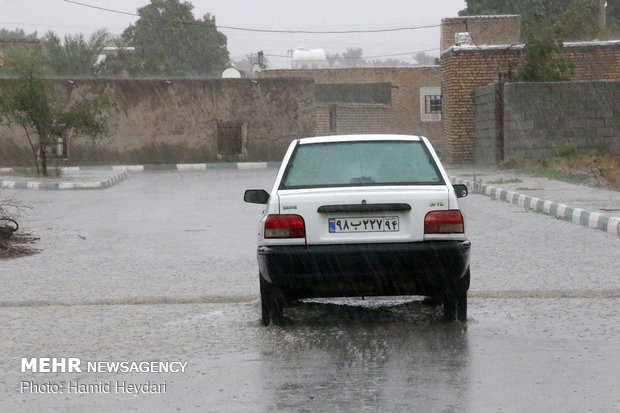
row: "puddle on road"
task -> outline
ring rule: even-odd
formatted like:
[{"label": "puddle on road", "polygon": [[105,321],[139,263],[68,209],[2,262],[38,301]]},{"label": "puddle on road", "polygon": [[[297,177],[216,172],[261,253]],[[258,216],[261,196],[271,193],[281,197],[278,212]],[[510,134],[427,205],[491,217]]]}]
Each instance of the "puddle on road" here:
[{"label": "puddle on road", "polygon": [[257,300],[257,296],[198,296],[194,297],[138,297],[101,299],[91,300],[68,300],[64,301],[42,300],[8,301],[0,301],[0,307],[35,307],[58,306],[116,306],[139,305],[159,305],[188,304],[227,304],[248,303]]},{"label": "puddle on road", "polygon": [[[225,296],[205,295],[192,297],[137,297],[83,300],[35,300],[13,301],[0,301],[0,308],[7,307],[37,307],[60,306],[97,306],[158,305],[217,304],[244,304],[260,300],[258,295],[247,295]],[[510,290],[488,291],[469,291],[469,299],[519,299],[526,298],[549,299],[580,298],[620,298],[620,289],[596,290],[573,290]],[[419,297],[370,297],[365,300],[360,298],[343,298],[339,299],[305,300],[301,302],[305,307],[311,308],[313,303],[319,303],[323,306],[328,305],[350,307],[384,309],[400,305],[414,305],[419,302]]]},{"label": "puddle on road", "polygon": [[594,298],[620,298],[620,289],[611,289],[607,290],[515,290],[493,291],[470,291],[467,297],[475,299],[520,299],[525,298],[548,299],[581,298],[587,299]]}]

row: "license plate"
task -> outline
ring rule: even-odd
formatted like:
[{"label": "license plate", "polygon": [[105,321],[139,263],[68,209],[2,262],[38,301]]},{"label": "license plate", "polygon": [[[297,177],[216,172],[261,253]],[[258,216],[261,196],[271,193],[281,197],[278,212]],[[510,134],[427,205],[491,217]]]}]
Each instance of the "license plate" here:
[{"label": "license plate", "polygon": [[329,233],[344,233],[367,232],[399,232],[399,217],[395,216],[383,216],[381,217],[358,217],[336,218],[329,218],[328,223]]}]

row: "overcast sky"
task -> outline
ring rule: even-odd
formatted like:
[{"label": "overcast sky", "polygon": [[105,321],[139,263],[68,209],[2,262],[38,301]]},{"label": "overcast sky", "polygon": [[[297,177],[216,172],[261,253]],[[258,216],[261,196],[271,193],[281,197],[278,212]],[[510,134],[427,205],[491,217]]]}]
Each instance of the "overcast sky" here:
[{"label": "overcast sky", "polygon": [[[194,15],[199,18],[208,13],[214,14],[218,25],[248,28],[286,30],[333,31],[390,29],[394,28],[439,25],[443,17],[454,17],[466,6],[464,0],[279,0],[193,0]],[[232,58],[239,58],[263,49],[273,66],[284,68],[288,65],[287,51],[297,47],[322,48],[329,53],[341,53],[348,47],[362,47],[365,57],[396,58],[411,62],[411,52],[422,51],[439,56],[439,27],[425,29],[366,34],[303,34],[257,33],[227,29],[219,29],[228,37],[228,48]],[[0,0],[0,27],[12,30],[19,27],[29,33],[37,30],[39,37],[49,30],[61,35],[76,33],[89,34],[104,27],[114,34],[119,34],[129,25],[135,22],[138,17],[98,10],[60,0]],[[148,0],[75,0],[81,3],[131,13],[151,2]]]}]

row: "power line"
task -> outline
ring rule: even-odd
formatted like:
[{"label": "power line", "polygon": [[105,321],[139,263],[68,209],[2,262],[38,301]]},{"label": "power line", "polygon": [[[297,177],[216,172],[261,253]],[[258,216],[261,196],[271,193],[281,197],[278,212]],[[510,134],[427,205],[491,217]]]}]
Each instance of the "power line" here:
[{"label": "power line", "polygon": [[139,18],[138,14],[134,13],[121,11],[102,7],[87,4],[69,0],[62,0],[65,2],[94,9],[110,12],[118,14],[133,16],[138,16]]},{"label": "power line", "polygon": [[[416,30],[439,27],[441,25],[435,25],[415,26],[386,29],[354,30],[338,30],[322,31],[300,30],[261,29],[243,27],[216,25],[210,25],[213,27],[224,29],[251,32],[272,33],[295,34],[344,34],[367,33],[374,33],[393,32],[411,30]],[[139,14],[101,7],[75,1],[71,0],[63,0],[61,1],[85,7],[113,13],[138,17],[142,17]],[[205,22],[182,21],[159,18],[161,20],[173,23],[193,25],[203,25]]]}]

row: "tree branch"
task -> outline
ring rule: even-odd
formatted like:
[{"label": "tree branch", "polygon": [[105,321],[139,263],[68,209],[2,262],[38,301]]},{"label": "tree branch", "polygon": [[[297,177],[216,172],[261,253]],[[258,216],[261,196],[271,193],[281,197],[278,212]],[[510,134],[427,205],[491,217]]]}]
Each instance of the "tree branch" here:
[{"label": "tree branch", "polygon": [[39,160],[37,155],[37,151],[34,144],[33,143],[31,138],[27,127],[25,123],[21,122],[20,122],[25,132],[33,154],[35,162],[36,172],[37,170],[37,176],[40,175]]}]

